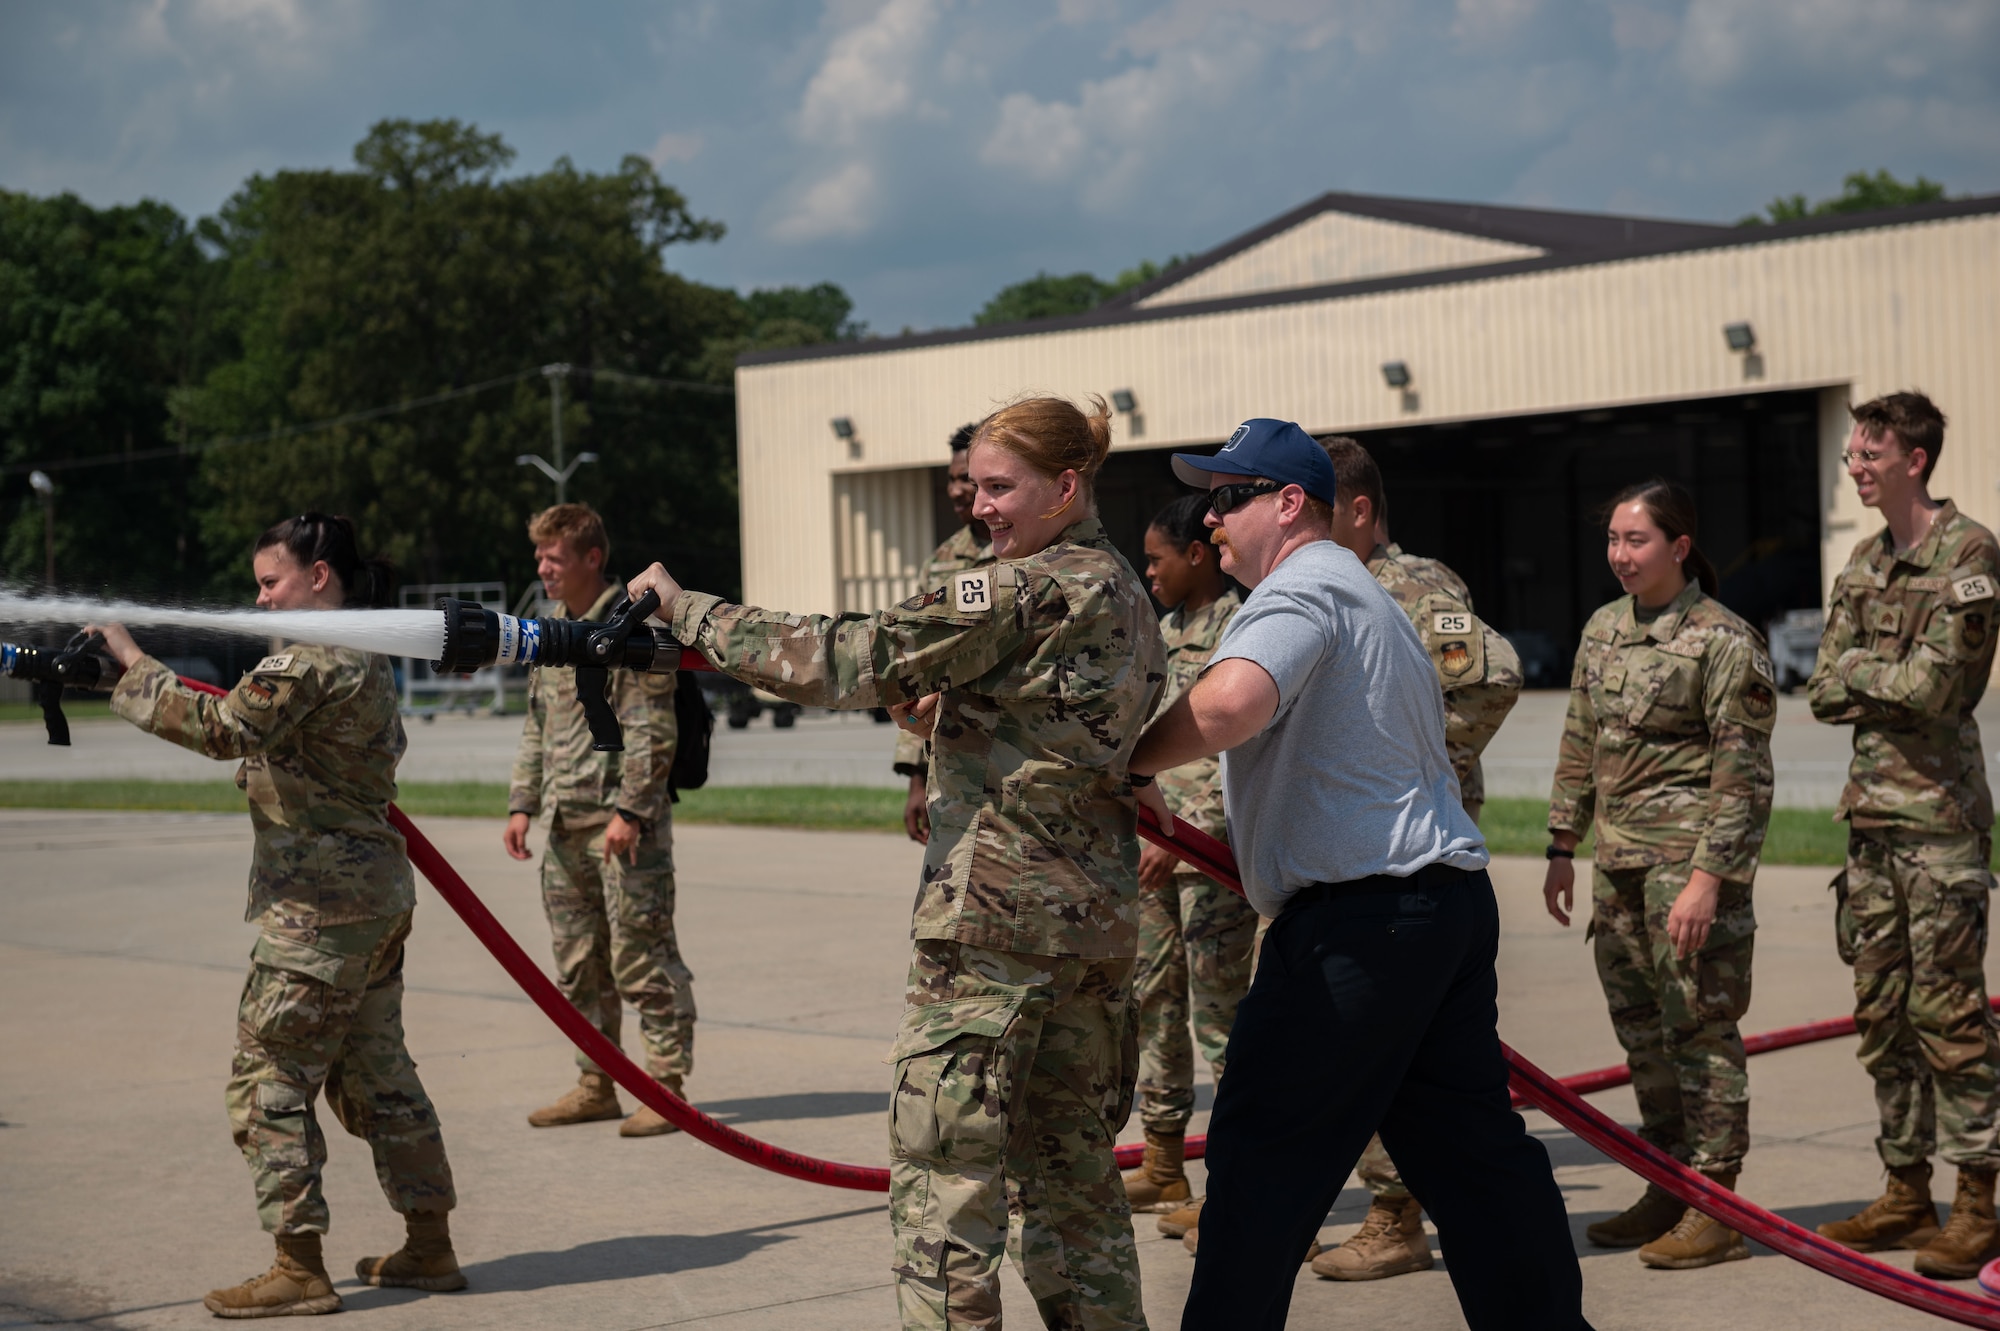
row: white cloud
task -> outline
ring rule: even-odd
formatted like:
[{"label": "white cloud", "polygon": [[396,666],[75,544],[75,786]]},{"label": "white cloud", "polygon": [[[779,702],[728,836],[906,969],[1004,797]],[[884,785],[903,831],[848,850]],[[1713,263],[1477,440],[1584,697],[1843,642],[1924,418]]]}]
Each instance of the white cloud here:
[{"label": "white cloud", "polygon": [[[2000,34],[2000,7],[1987,0],[1690,0],[1678,52],[1678,68],[1689,81],[1699,86],[1756,85],[1814,76],[1915,78],[1970,59],[1986,63]],[[1871,91],[1863,86],[1841,90],[1851,94]]]},{"label": "white cloud", "polygon": [[1539,7],[1539,0],[1456,0],[1456,10],[1451,30],[1454,36],[1465,42],[1488,42],[1510,35],[1533,16]]},{"label": "white cloud", "polygon": [[682,133],[670,131],[660,134],[647,156],[655,168],[661,168],[672,162],[691,161],[699,156],[704,146],[704,136],[697,132]]},{"label": "white cloud", "polygon": [[794,207],[769,230],[776,240],[794,244],[855,237],[864,233],[874,219],[874,203],[878,193],[877,175],[871,165],[856,159],[807,188]]},{"label": "white cloud", "polygon": [[1104,79],[1083,82],[1074,101],[1042,100],[1026,93],[1010,93],[1002,99],[996,124],[979,151],[981,160],[992,166],[1014,169],[1042,185],[1079,179],[1085,206],[1098,210],[1125,200],[1147,167],[1174,147],[1188,114],[1229,102],[1263,62],[1257,45],[1241,40],[1213,45],[1195,45],[1168,50],[1153,63],[1130,68]]},{"label": "white cloud", "polygon": [[914,71],[936,22],[936,10],[931,0],[886,0],[871,18],[839,35],[805,89],[798,115],[798,131],[807,141],[838,146],[854,146],[868,127],[895,117],[912,107]]}]

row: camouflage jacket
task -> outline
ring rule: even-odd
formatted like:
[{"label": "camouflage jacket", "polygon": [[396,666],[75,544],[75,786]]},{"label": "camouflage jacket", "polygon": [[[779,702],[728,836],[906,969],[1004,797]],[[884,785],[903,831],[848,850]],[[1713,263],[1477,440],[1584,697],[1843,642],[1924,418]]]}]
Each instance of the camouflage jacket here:
[{"label": "camouflage jacket", "polygon": [[1485,795],[1479,759],[1517,701],[1525,681],[1517,654],[1507,640],[1472,614],[1460,578],[1442,562],[1396,553],[1394,547],[1377,546],[1366,567],[1410,618],[1431,657],[1444,693],[1447,752],[1466,804],[1483,803]]},{"label": "camouflage jacket", "polygon": [[[971,524],[966,524],[935,549],[919,571],[917,586],[923,590],[942,586],[949,574],[994,563],[994,554],[990,541],[983,542],[978,539]],[[896,773],[907,777],[928,775],[929,749],[923,738],[908,729],[899,727],[892,766]]]},{"label": "camouflage jacket", "polygon": [[414,909],[414,883],[404,838],[388,823],[387,808],[396,795],[395,768],[407,744],[388,658],[343,648],[296,646],[263,659],[223,698],[189,690],[161,661],[145,656],[122,676],[112,695],[112,711],[143,729],[215,759],[241,759],[235,780],[248,796],[255,837],[246,920],[288,928],[322,927],[385,918]]},{"label": "camouflage jacket", "polygon": [[1576,659],[1548,818],[1548,828],[1583,834],[1597,821],[1596,863],[1610,870],[1688,862],[1725,880],[1748,883],[1754,876],[1772,805],[1773,771],[1769,740],[1777,705],[1769,657],[1756,630],[1691,583],[1648,624],[1640,623],[1631,595],[1601,607],[1586,624]]},{"label": "camouflage jacket", "polygon": [[2000,548],[1989,530],[1965,517],[1947,499],[1920,544],[1898,555],[1887,530],[1859,542],[1836,583],[1808,695],[1814,716],[1825,723],[1854,725],[1854,754],[1839,810],[1857,826],[1893,826],[1938,833],[1990,831],[1993,808],[1974,710],[1983,695],[1995,659],[1995,589],[2000,586]]},{"label": "camouflage jacket", "polygon": [[[1156,708],[1163,713],[1199,676],[1207,664],[1225,628],[1243,601],[1233,586],[1226,588],[1217,600],[1190,615],[1178,606],[1163,617],[1160,625],[1167,655],[1167,681]],[[1211,756],[1159,773],[1157,782],[1171,810],[1184,822],[1219,839],[1226,840],[1226,827],[1218,757]],[[1199,873],[1183,864],[1176,872]]]},{"label": "camouflage jacket", "polygon": [[1092,519],[1076,523],[1040,554],[953,574],[944,585],[875,614],[793,615],[725,603],[713,596],[686,592],[675,605],[671,629],[722,672],[801,704],[846,708],[892,705],[940,692],[929,782],[931,832],[914,910],[913,936],[1048,956],[1129,957],[1136,953],[1138,841],[1126,764],[1165,681],[1165,652],[1154,611],[1135,572]]},{"label": "camouflage jacket", "polygon": [[1430,584],[1456,598],[1466,610],[1473,612],[1474,608],[1469,586],[1449,566],[1438,560],[1408,553],[1396,543],[1392,542],[1378,550],[1399,561],[1420,581]]},{"label": "camouflage jacket", "polygon": [[[615,669],[610,672],[609,696],[624,729],[624,752],[596,752],[577,692],[573,667],[535,667],[530,670],[527,714],[510,782],[509,810],[534,816],[553,810],[567,828],[607,824],[615,809],[629,813],[650,828],[665,829],[672,815],[668,784],[677,737],[674,697],[678,679],[676,672],[644,673]],[[602,622],[625,592],[622,583],[609,585],[582,618]]]}]

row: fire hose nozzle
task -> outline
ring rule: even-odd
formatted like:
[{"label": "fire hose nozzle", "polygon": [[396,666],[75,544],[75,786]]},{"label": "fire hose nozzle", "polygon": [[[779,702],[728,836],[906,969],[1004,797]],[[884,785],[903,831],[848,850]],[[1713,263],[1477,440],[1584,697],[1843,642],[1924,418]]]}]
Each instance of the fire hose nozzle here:
[{"label": "fire hose nozzle", "polygon": [[649,590],[636,601],[622,602],[604,622],[541,618],[523,619],[490,610],[474,602],[441,598],[437,604],[445,619],[443,654],[432,666],[437,673],[469,673],[489,665],[525,664],[575,668],[577,694],[598,751],[622,751],[622,728],[607,698],[609,670],[619,668],[645,673],[673,671],[679,663],[682,645],[669,634],[645,622],[659,605],[657,594]]},{"label": "fire hose nozzle", "polygon": [[98,635],[78,632],[60,651],[13,643],[0,643],[0,675],[28,681],[43,714],[50,745],[67,747],[70,743],[69,729],[61,705],[65,687],[85,692],[109,690],[123,674],[123,668],[113,658],[94,650],[102,641]]}]

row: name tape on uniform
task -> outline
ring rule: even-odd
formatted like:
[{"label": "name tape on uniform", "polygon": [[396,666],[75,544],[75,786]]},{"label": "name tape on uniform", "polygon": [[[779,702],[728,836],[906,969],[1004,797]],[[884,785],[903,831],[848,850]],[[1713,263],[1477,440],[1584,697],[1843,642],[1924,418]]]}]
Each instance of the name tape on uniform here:
[{"label": "name tape on uniform", "polygon": [[290,669],[294,660],[294,654],[286,653],[268,656],[259,662],[250,673],[278,673]]},{"label": "name tape on uniform", "polygon": [[979,569],[952,574],[956,610],[961,614],[982,613],[992,610],[992,577],[990,569]]},{"label": "name tape on uniform", "polygon": [[1472,632],[1473,616],[1467,611],[1442,611],[1434,613],[1433,632],[1442,635],[1464,635]]},{"label": "name tape on uniform", "polygon": [[1965,604],[1994,597],[1995,591],[1993,580],[1986,575],[1975,574],[1955,580],[1951,585],[1956,600],[1961,604]]}]

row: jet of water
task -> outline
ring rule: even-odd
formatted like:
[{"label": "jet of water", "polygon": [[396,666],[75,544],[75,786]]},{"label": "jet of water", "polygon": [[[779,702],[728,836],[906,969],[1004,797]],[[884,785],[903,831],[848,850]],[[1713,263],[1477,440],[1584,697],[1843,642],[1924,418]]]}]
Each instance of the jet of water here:
[{"label": "jet of water", "polygon": [[182,627],[260,638],[276,637],[292,642],[345,647],[389,655],[432,660],[442,657],[444,642],[444,615],[437,610],[221,611],[143,605],[131,602],[59,597],[30,597],[0,589],[0,626],[53,624],[80,627],[87,622],[118,622],[130,626]]}]

